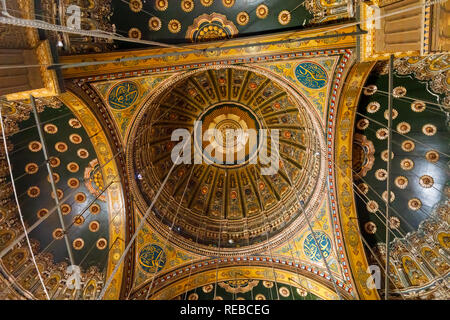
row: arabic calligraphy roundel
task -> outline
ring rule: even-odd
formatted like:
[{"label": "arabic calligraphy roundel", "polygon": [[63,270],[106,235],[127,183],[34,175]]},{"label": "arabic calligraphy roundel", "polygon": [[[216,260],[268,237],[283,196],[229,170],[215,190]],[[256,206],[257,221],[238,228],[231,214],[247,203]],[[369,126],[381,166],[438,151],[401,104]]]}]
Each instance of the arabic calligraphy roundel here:
[{"label": "arabic calligraphy roundel", "polygon": [[167,258],[165,253],[162,248],[157,245],[153,244],[149,244],[142,248],[139,254],[138,261],[141,267],[145,272],[150,273],[158,272],[163,269],[166,263]]},{"label": "arabic calligraphy roundel", "polygon": [[108,101],[110,106],[114,109],[118,109],[120,110],[125,109],[131,106],[136,102],[139,97],[139,90],[137,85],[133,82],[128,81],[126,82],[122,82],[116,85],[112,88],[108,97]]},{"label": "arabic calligraphy roundel", "polygon": [[[310,233],[306,238],[304,242],[304,251],[306,256],[313,261],[318,261],[322,260],[321,254],[317,246],[313,235]],[[331,251],[331,241],[327,234],[322,231],[316,231],[315,233],[317,241],[323,254],[325,258],[329,258]]]},{"label": "arabic calligraphy roundel", "polygon": [[316,63],[310,62],[303,62],[298,65],[295,70],[295,75],[298,81],[303,85],[309,88],[314,89],[319,89],[324,87],[327,83],[327,74],[324,68]]}]

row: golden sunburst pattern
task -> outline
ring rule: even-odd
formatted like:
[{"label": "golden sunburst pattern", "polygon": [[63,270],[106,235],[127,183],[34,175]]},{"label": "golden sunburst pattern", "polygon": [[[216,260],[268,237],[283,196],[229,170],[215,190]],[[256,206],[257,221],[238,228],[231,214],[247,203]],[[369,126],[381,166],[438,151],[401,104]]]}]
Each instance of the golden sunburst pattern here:
[{"label": "golden sunburst pattern", "polygon": [[167,10],[169,3],[169,1],[167,0],[156,0],[155,2],[155,6],[157,10],[162,11],[163,11]]},{"label": "golden sunburst pattern", "polygon": [[141,39],[142,35],[141,31],[137,28],[131,28],[128,33],[128,37],[134,39]]},{"label": "golden sunburst pattern", "polygon": [[267,17],[269,13],[269,9],[267,5],[263,4],[262,4],[258,6],[256,10],[256,15],[259,19],[263,19],[267,18]]},{"label": "golden sunburst pattern", "polygon": [[148,23],[149,27],[150,30],[154,31],[158,31],[160,30],[162,26],[162,22],[161,22],[160,18],[154,16],[150,18]]},{"label": "golden sunburst pattern", "polygon": [[168,24],[168,28],[171,33],[177,33],[181,31],[181,23],[177,20],[175,19],[171,19]]},{"label": "golden sunburst pattern", "polygon": [[291,19],[291,15],[289,11],[288,10],[284,10],[280,12],[278,16],[278,22],[282,25],[286,25],[290,23]]},{"label": "golden sunburst pattern", "polygon": [[242,26],[246,25],[249,21],[250,17],[249,17],[248,13],[244,12],[239,12],[236,18],[237,23]]},{"label": "golden sunburst pattern", "polygon": [[211,6],[214,2],[214,0],[200,0],[201,4],[206,7],[207,7]]},{"label": "golden sunburst pattern", "polygon": [[130,0],[129,3],[130,8],[133,12],[137,13],[141,11],[143,7],[143,5],[142,0]]},{"label": "golden sunburst pattern", "polygon": [[228,8],[230,8],[235,4],[235,0],[222,0],[223,5]]}]

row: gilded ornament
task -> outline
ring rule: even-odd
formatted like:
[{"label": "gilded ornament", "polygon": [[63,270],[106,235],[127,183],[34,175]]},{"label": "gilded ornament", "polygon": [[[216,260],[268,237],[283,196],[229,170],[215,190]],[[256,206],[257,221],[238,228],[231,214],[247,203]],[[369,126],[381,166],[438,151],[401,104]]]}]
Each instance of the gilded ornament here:
[{"label": "gilded ornament", "polygon": [[75,250],[79,250],[83,249],[84,245],[84,240],[80,238],[78,238],[73,241],[73,247]]},{"label": "gilded ornament", "polygon": [[379,206],[377,202],[373,200],[371,200],[367,202],[366,206],[367,210],[371,213],[376,213],[379,208]]},{"label": "gilded ornament", "polygon": [[401,168],[406,171],[412,170],[414,167],[414,162],[410,159],[403,159],[400,163]]},{"label": "gilded ornament", "polygon": [[378,102],[372,101],[374,102],[370,102],[367,106],[367,111],[370,113],[376,113],[380,108],[380,103]]},{"label": "gilded ornament", "polygon": [[59,142],[55,144],[55,148],[58,152],[63,153],[67,151],[68,149],[68,147],[66,143],[62,142]]},{"label": "gilded ornament", "polygon": [[107,246],[107,240],[103,238],[100,238],[96,243],[96,247],[100,250],[104,250]]},{"label": "gilded ornament", "polygon": [[[388,195],[387,191],[384,191],[382,195],[383,200],[386,202],[387,202],[387,193]],[[389,192],[391,193],[390,200],[389,202],[393,202],[395,199],[395,195],[393,191]]]},{"label": "gilded ornament", "polygon": [[28,196],[31,198],[35,198],[39,196],[40,194],[40,188],[36,186],[31,186],[33,187],[30,187],[27,191]]},{"label": "gilded ornament", "polygon": [[[57,173],[53,173],[53,179],[55,183],[58,183],[60,180],[60,175]],[[47,180],[50,184],[51,181],[50,180],[50,175],[47,175]]]},{"label": "gilded ornament", "polygon": [[369,86],[365,87],[363,91],[364,95],[369,96],[370,96],[376,93],[378,89],[376,85],[367,85]]},{"label": "gilded ornament", "polygon": [[157,31],[161,29],[162,25],[160,18],[156,17],[152,17],[149,19],[148,26],[149,24],[149,29],[153,31]]},{"label": "gilded ornament", "polygon": [[78,164],[74,162],[70,162],[67,166],[67,170],[72,173],[75,173],[79,171],[79,166]]},{"label": "gilded ornament", "polygon": [[64,231],[60,228],[58,228],[53,231],[52,235],[55,240],[60,240],[64,238]]},{"label": "gilded ornament", "polygon": [[208,7],[212,5],[214,1],[215,0],[200,0],[202,5],[206,7]]},{"label": "gilded ornament", "polygon": [[136,39],[141,39],[142,35],[141,31],[137,28],[131,28],[128,33],[129,38]]},{"label": "gilded ornament", "polygon": [[44,131],[49,134],[56,134],[58,131],[58,127],[56,125],[52,124],[47,124],[45,125],[44,126]]},{"label": "gilded ornament", "polygon": [[423,134],[424,134],[428,136],[432,136],[436,134],[437,130],[436,126],[435,126],[431,124],[427,124],[423,126],[422,129]]},{"label": "gilded ornament", "polygon": [[181,7],[184,12],[191,12],[194,8],[195,5],[193,0],[182,0],[181,3]]},{"label": "gilded ornament", "polygon": [[35,152],[39,152],[42,148],[42,144],[40,142],[36,141],[33,141],[29,143],[28,147],[30,151]]},{"label": "gilded ornament", "polygon": [[228,8],[232,7],[235,3],[235,0],[222,0],[223,5]]},{"label": "gilded ornament", "polygon": [[140,12],[142,10],[143,6],[142,0],[130,0],[129,5],[131,10],[136,13]]},{"label": "gilded ornament", "polygon": [[405,96],[407,92],[406,88],[402,86],[399,86],[393,89],[393,96],[396,98],[400,98]]},{"label": "gilded ornament", "polygon": [[59,158],[57,157],[50,157],[50,164],[52,168],[54,168],[59,167],[60,163],[61,163]]},{"label": "gilded ornament", "polygon": [[40,219],[46,216],[48,213],[49,212],[48,209],[42,208],[44,209],[40,209],[37,213],[38,218]]},{"label": "gilded ornament", "polygon": [[[392,109],[392,119],[396,119],[398,116],[398,111],[396,109]],[[389,113],[387,109],[384,113],[384,117],[387,121],[389,118]]]},{"label": "gilded ornament", "polygon": [[77,151],[78,158],[79,156],[81,159],[85,159],[89,157],[89,153],[86,149],[82,148]]},{"label": "gilded ornament", "polygon": [[376,223],[374,223],[370,221],[371,222],[367,222],[364,226],[364,230],[365,228],[366,233],[371,234],[375,234],[377,230],[377,226],[374,224]]},{"label": "gilded ornament", "polygon": [[101,210],[101,209],[100,205],[96,204],[93,204],[92,206],[91,204],[90,211],[93,215],[97,215]]},{"label": "gilded ornament", "polygon": [[423,112],[426,108],[426,106],[425,102],[417,100],[411,103],[411,107],[412,111],[417,112]]},{"label": "gilded ornament", "polygon": [[384,169],[378,169],[377,171],[376,169],[375,175],[376,179],[380,181],[383,181],[387,179],[388,175],[386,170]]},{"label": "gilded ornament", "polygon": [[286,298],[290,296],[290,292],[288,288],[284,287],[280,287],[279,290],[279,292],[281,296]]},{"label": "gilded ornament", "polygon": [[269,10],[268,6],[264,4],[262,4],[258,6],[256,10],[256,16],[260,19],[264,19],[268,16]]},{"label": "gilded ornament", "polygon": [[72,134],[69,136],[69,140],[74,144],[80,144],[83,140],[80,135],[76,134]]},{"label": "gilded ornament", "polygon": [[31,175],[37,173],[39,169],[39,166],[35,163],[28,163],[25,167],[25,171],[26,173]]},{"label": "gilded ornament", "polygon": [[239,12],[241,13],[238,13],[236,20],[238,24],[242,26],[246,25],[249,21],[250,17],[249,17],[248,13],[244,12]]},{"label": "gilded ornament", "polygon": [[77,193],[75,196],[75,198],[76,202],[81,203],[85,202],[86,200],[86,195],[84,193],[80,192],[81,193]]},{"label": "gilded ornament", "polygon": [[156,0],[155,5],[156,9],[160,11],[165,11],[168,7],[168,0]]},{"label": "gilded ornament", "polygon": [[81,215],[77,215],[79,216],[74,217],[73,223],[75,224],[73,225],[79,226],[83,225],[85,221],[85,218]]},{"label": "gilded ornament", "polygon": [[81,124],[78,119],[73,118],[68,121],[68,122],[71,127],[77,129],[81,128],[82,125]]},{"label": "gilded ornament", "polygon": [[181,29],[181,24],[178,20],[174,19],[173,19],[169,21],[168,28],[171,33],[178,33]]},{"label": "gilded ornament", "polygon": [[368,119],[360,119],[357,123],[357,127],[359,130],[363,130],[367,129],[370,123]]},{"label": "gilded ornament", "polygon": [[397,126],[397,131],[401,134],[405,134],[409,133],[411,129],[411,125],[409,123],[405,122],[400,122]]},{"label": "gilded ornament", "polygon": [[278,16],[278,22],[282,25],[288,25],[291,20],[291,15],[289,11],[288,10],[284,10],[280,12]]},{"label": "gilded ornament", "polygon": [[439,161],[440,157],[439,153],[435,150],[429,150],[425,155],[426,160],[431,163],[435,163]]},{"label": "gilded ornament", "polygon": [[427,175],[424,175],[420,177],[419,182],[420,186],[422,186],[424,188],[431,188],[434,184],[434,180],[431,176]]},{"label": "gilded ornament", "polygon": [[80,181],[76,178],[70,178],[67,183],[67,184],[69,187],[70,188],[75,189],[79,187],[80,185]]},{"label": "gilded ornament", "polygon": [[397,187],[401,189],[405,189],[407,187],[408,183],[408,178],[407,178],[404,176],[399,176],[395,178],[394,182]]},{"label": "gilded ornament", "polygon": [[89,225],[89,230],[92,232],[96,232],[100,229],[100,225],[98,221],[92,221]]},{"label": "gilded ornament", "polygon": [[365,183],[360,183],[357,187],[357,191],[363,194],[367,194],[369,190],[369,188],[367,184]]},{"label": "gilded ornament", "polygon": [[65,204],[61,205],[61,211],[63,215],[66,215],[70,214],[70,213],[72,209],[70,205],[68,204]]},{"label": "gilded ornament", "polygon": [[395,230],[399,228],[400,226],[400,222],[399,218],[395,217],[390,217],[389,222],[389,224],[390,228]]},{"label": "gilded ornament", "polygon": [[[381,155],[381,159],[386,162],[388,161],[388,150],[383,150],[385,151],[382,151]],[[391,153],[391,159],[395,158],[394,157],[394,153],[392,151]]]},{"label": "gilded ornament", "polygon": [[[64,194],[64,193],[62,189],[57,189],[56,192],[57,190],[58,199],[61,200],[63,198]],[[55,199],[55,195],[53,191],[51,192],[51,196],[54,200]]]},{"label": "gilded ornament", "polygon": [[255,300],[266,300],[266,297],[262,294],[258,294],[255,296]]},{"label": "gilded ornament", "polygon": [[404,140],[406,141],[403,141],[401,146],[403,151],[408,152],[410,152],[414,150],[415,148],[415,143],[413,141],[409,140]]},{"label": "gilded ornament", "polygon": [[388,138],[388,130],[385,128],[380,128],[380,129],[376,131],[376,137],[380,140],[384,140]]}]

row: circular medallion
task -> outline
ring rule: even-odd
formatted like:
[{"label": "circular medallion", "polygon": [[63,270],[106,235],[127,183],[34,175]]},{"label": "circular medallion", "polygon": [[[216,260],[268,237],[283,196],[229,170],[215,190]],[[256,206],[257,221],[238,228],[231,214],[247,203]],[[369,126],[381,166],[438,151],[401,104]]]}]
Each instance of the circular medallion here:
[{"label": "circular medallion", "polygon": [[377,228],[376,224],[370,221],[371,222],[367,222],[364,226],[364,230],[365,228],[366,233],[371,234],[375,234],[377,230]]},{"label": "circular medallion", "polygon": [[137,28],[131,28],[128,33],[128,37],[134,39],[141,39],[142,35],[141,31]]},{"label": "circular medallion", "polygon": [[140,95],[139,90],[137,84],[131,81],[126,81],[115,85],[110,91],[108,97],[108,102],[111,108],[118,110],[123,110],[128,108],[134,105],[137,101]]},{"label": "circular medallion", "polygon": [[184,12],[191,12],[194,8],[194,1],[192,0],[182,0],[181,3],[181,7]]},{"label": "circular medallion", "polygon": [[178,20],[174,19],[173,19],[169,21],[168,28],[171,33],[176,33],[180,32],[181,28],[181,24]]},{"label": "circular medallion", "polygon": [[308,291],[302,288],[297,288],[296,290],[299,295],[299,296],[304,297],[306,297],[308,295]]},{"label": "circular medallion", "polygon": [[157,10],[161,11],[165,11],[168,7],[168,0],[156,0],[155,2],[155,6]]},{"label": "circular medallion", "polygon": [[375,175],[376,179],[380,181],[382,181],[386,180],[388,175],[387,176],[387,171],[384,169],[378,169],[377,171],[376,169]]},{"label": "circular medallion", "polygon": [[[383,150],[385,151],[382,151],[381,155],[381,159],[386,162],[388,161],[388,150]],[[394,157],[394,153],[392,151],[391,153],[391,159],[395,158]]]},{"label": "circular medallion", "polygon": [[400,220],[396,217],[390,217],[389,222],[389,224],[390,228],[395,230],[399,228],[400,226]]},{"label": "circular medallion", "polygon": [[70,214],[71,210],[72,210],[70,205],[68,204],[65,204],[61,205],[61,211],[63,215],[67,215]]},{"label": "circular medallion", "polygon": [[68,147],[66,143],[62,142],[59,142],[55,144],[55,148],[58,152],[63,153],[67,151],[68,149]]},{"label": "circular medallion", "polygon": [[286,298],[290,296],[290,292],[288,288],[284,287],[280,287],[279,290],[279,292],[281,296]]},{"label": "circular medallion", "polygon": [[214,286],[211,284],[207,285],[206,285],[202,287],[202,291],[205,293],[209,293],[212,292],[213,288],[214,290]]},{"label": "circular medallion", "polygon": [[45,125],[44,126],[44,131],[49,134],[56,134],[58,131],[58,129],[56,125],[52,124],[47,124]]},{"label": "circular medallion", "polygon": [[68,121],[70,122],[68,122],[71,127],[77,129],[81,128],[82,126],[78,119],[73,118]]},{"label": "circular medallion", "polygon": [[325,232],[321,231],[315,231],[315,238],[311,233],[305,238],[304,242],[303,247],[305,254],[310,260],[315,261],[322,261],[322,255],[325,259],[329,257],[331,252],[331,240]]},{"label": "circular medallion", "polygon": [[426,108],[426,104],[422,101],[418,100],[411,102],[411,107],[412,111],[417,112],[423,112]]},{"label": "circular medallion", "polygon": [[[63,190],[61,189],[57,189],[57,193],[58,197],[59,200],[63,198],[64,194]],[[51,192],[51,196],[54,200],[55,199],[55,195],[53,191]]]},{"label": "circular medallion", "polygon": [[63,229],[59,228],[58,228],[53,231],[52,235],[55,240],[60,240],[64,238],[64,233]]},{"label": "circular medallion", "polygon": [[397,126],[397,131],[401,134],[405,134],[409,133],[411,129],[411,125],[409,123],[405,122],[400,122]]},{"label": "circular medallion", "polygon": [[368,193],[369,189],[368,185],[365,183],[360,183],[357,187],[357,191],[361,193],[362,194],[366,194]]},{"label": "circular medallion", "polygon": [[365,87],[363,91],[364,95],[369,96],[370,96],[376,93],[377,91],[377,86],[375,85],[367,85],[369,86]]},{"label": "circular medallion", "polygon": [[79,166],[78,164],[74,162],[70,162],[67,166],[67,170],[72,173],[75,173],[79,171]]},{"label": "circular medallion", "polygon": [[244,12],[239,12],[241,13],[238,13],[236,20],[238,24],[242,26],[246,25],[249,21],[250,17],[249,17],[248,13]]},{"label": "circular medallion", "polygon": [[417,198],[413,198],[408,201],[408,206],[411,210],[416,211],[420,209],[422,205],[422,202]]},{"label": "circular medallion", "polygon": [[[388,195],[387,191],[384,191],[382,195],[383,200],[386,202],[387,202],[387,193]],[[391,193],[390,201],[388,202],[393,202],[395,199],[395,195],[393,191],[389,192]]]},{"label": "circular medallion", "polygon": [[79,187],[80,185],[80,181],[76,178],[70,178],[67,183],[67,184],[70,188],[75,189]]},{"label": "circular medallion", "polygon": [[97,215],[101,210],[101,209],[100,205],[96,204],[94,204],[90,207],[90,211],[93,215]]},{"label": "circular medallion", "polygon": [[266,297],[262,294],[258,294],[255,296],[255,300],[266,300]]},{"label": "circular medallion", "polygon": [[435,126],[431,124],[427,124],[423,126],[422,129],[423,134],[424,134],[428,136],[432,136],[436,134],[437,130],[436,126]]},{"label": "circular medallion", "polygon": [[130,8],[133,12],[137,13],[141,11],[143,7],[142,0],[130,0],[129,4]]},{"label": "circular medallion", "polygon": [[379,207],[378,203],[375,201],[373,200],[371,200],[367,202],[366,206],[367,210],[371,213],[376,213],[378,211]]},{"label": "circular medallion", "polygon": [[228,8],[232,7],[235,3],[235,0],[222,0],[223,5]]},{"label": "circular medallion", "polygon": [[59,158],[57,157],[50,157],[50,161],[49,162],[52,168],[56,168],[59,167],[60,163],[61,163]]},{"label": "circular medallion", "polygon": [[264,19],[268,16],[269,10],[268,6],[264,4],[262,4],[258,6],[256,10],[256,14],[259,19]]},{"label": "circular medallion", "polygon": [[40,188],[36,186],[31,186],[33,187],[30,187],[27,191],[28,196],[31,198],[37,198],[40,194]]},{"label": "circular medallion", "polygon": [[401,159],[400,165],[403,170],[408,171],[413,169],[414,167],[414,162],[410,159],[403,159],[402,161]]},{"label": "circular medallion", "polygon": [[161,29],[162,25],[162,24],[161,20],[157,17],[152,17],[149,19],[148,26],[149,24],[149,29],[153,31],[159,31]]},{"label": "circular medallion", "polygon": [[408,183],[408,179],[404,176],[400,176],[396,177],[394,182],[397,187],[401,189],[405,189],[407,187]]},{"label": "circular medallion", "polygon": [[406,141],[403,141],[401,146],[402,150],[406,152],[410,152],[414,150],[415,148],[415,143],[413,141],[409,140],[404,140]]},{"label": "circular medallion", "polygon": [[431,188],[434,184],[434,180],[431,176],[427,175],[424,175],[420,177],[419,182],[420,186],[424,188]]},{"label": "circular medallion", "polygon": [[79,149],[77,152],[78,157],[82,158],[80,159],[85,159],[89,157],[89,153],[86,149],[82,148],[83,149]]},{"label": "circular medallion", "polygon": [[[53,174],[53,179],[55,183],[58,183],[60,180],[60,175],[57,173],[53,173],[52,176]],[[47,180],[50,184],[51,182],[50,175],[47,175]]]},{"label": "circular medallion", "polygon": [[266,288],[272,288],[274,285],[274,283],[270,281],[264,280],[263,282],[263,286]]},{"label": "circular medallion", "polygon": [[83,141],[80,135],[76,134],[71,134],[69,137],[70,142],[74,144],[79,144]]},{"label": "circular medallion", "polygon": [[31,175],[37,173],[39,169],[39,166],[37,164],[33,163],[28,163],[25,167],[25,171],[26,173]]},{"label": "circular medallion", "polygon": [[215,0],[200,0],[202,5],[206,7],[208,7],[212,5],[214,1]]},{"label": "circular medallion", "polygon": [[84,193],[80,192],[81,193],[77,193],[75,196],[75,198],[76,202],[81,203],[85,202],[86,200],[86,195]]},{"label": "circular medallion", "polygon": [[104,250],[107,246],[107,240],[104,238],[100,238],[96,243],[96,247],[100,250]]},{"label": "circular medallion", "polygon": [[92,232],[96,232],[100,229],[100,225],[98,221],[92,221],[89,225],[89,230]]},{"label": "circular medallion", "polygon": [[73,221],[74,225],[78,226],[82,226],[84,224],[85,220],[85,218],[81,215],[77,215],[79,216],[74,217]]},{"label": "circular medallion", "polygon": [[367,106],[367,111],[370,113],[376,113],[380,108],[380,103],[376,102],[370,102]]},{"label": "circular medallion", "polygon": [[357,123],[357,127],[359,130],[363,130],[367,129],[370,123],[368,119],[360,119]]},{"label": "circular medallion", "polygon": [[78,238],[73,241],[73,247],[75,250],[79,250],[83,249],[84,245],[84,240],[80,238]]},{"label": "circular medallion", "polygon": [[[392,109],[392,119],[396,119],[398,116],[398,111],[396,109]],[[384,117],[387,121],[389,117],[389,113],[387,109],[384,113]]]},{"label": "circular medallion", "polygon": [[381,128],[376,131],[376,137],[380,140],[384,140],[388,138],[388,130],[385,128]]},{"label": "circular medallion", "polygon": [[161,247],[155,244],[149,244],[144,247],[140,250],[138,259],[140,267],[147,273],[153,273],[158,272],[162,270],[166,263],[166,254]]},{"label": "circular medallion", "polygon": [[393,89],[393,96],[396,98],[400,98],[405,96],[407,92],[406,88],[402,86],[399,86]]},{"label": "circular medallion", "polygon": [[188,300],[198,300],[199,298],[198,294],[196,293],[192,293],[188,296]]},{"label": "circular medallion", "polygon": [[288,25],[291,20],[291,15],[289,11],[288,10],[284,10],[280,12],[278,16],[278,22],[282,25]]},{"label": "circular medallion", "polygon": [[222,300],[224,299],[220,296],[217,296],[212,299],[214,300]]},{"label": "circular medallion", "polygon": [[28,147],[31,152],[39,152],[42,148],[42,144],[40,142],[36,141],[33,141],[29,143]]},{"label": "circular medallion", "polygon": [[326,86],[328,81],[328,77],[326,71],[323,67],[316,63],[310,62],[305,62],[298,64],[295,70],[295,75],[298,81],[303,85],[311,89],[320,89]]},{"label": "circular medallion", "polygon": [[37,213],[37,217],[40,219],[41,219],[47,215],[49,211],[47,210],[49,209],[42,208],[44,209],[40,209]]},{"label": "circular medallion", "polygon": [[440,157],[439,153],[438,152],[434,150],[431,150],[427,152],[425,156],[426,160],[430,162],[431,163],[435,163],[439,161]]}]

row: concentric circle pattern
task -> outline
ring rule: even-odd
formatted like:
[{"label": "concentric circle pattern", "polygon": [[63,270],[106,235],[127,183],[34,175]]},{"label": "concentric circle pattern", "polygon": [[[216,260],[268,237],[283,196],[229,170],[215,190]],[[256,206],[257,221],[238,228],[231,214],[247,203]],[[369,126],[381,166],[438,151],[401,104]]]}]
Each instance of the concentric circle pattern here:
[{"label": "concentric circle pattern", "polygon": [[[243,68],[220,68],[197,72],[169,84],[150,100],[138,118],[136,128],[142,128],[131,133],[130,141],[135,141],[127,156],[130,162],[130,176],[139,177],[133,180],[138,205],[143,212],[147,209],[165,178],[169,176],[166,184],[154,207],[154,214],[149,217],[151,223],[164,234],[178,213],[174,228],[175,240],[179,245],[203,252],[215,251],[214,247],[206,245],[221,240],[221,252],[234,247],[232,254],[240,252],[235,248],[259,250],[267,243],[267,231],[272,242],[280,241],[304,225],[295,191],[301,197],[307,212],[318,205],[321,193],[318,189],[324,187],[324,165],[314,150],[323,144],[315,116],[296,94],[284,88],[282,83]],[[183,158],[186,163],[178,164],[169,175],[173,163],[172,150],[181,150],[186,140],[172,141],[171,137],[177,129],[184,129],[191,138],[190,145],[191,155]],[[265,176],[264,170],[271,166],[260,161],[265,152],[272,158],[272,167],[275,171]],[[272,144],[271,134],[278,132],[279,144]],[[267,128],[268,139],[264,140],[258,132]],[[141,129],[151,127],[146,133],[140,135]],[[191,244],[186,238],[197,242],[200,246]],[[276,151],[280,152],[280,159],[276,159]],[[194,131],[199,133],[196,138],[192,138]],[[216,151],[206,153],[208,147]],[[226,161],[230,152],[232,161]],[[206,134],[211,129],[212,134]]]}]

